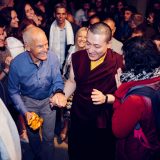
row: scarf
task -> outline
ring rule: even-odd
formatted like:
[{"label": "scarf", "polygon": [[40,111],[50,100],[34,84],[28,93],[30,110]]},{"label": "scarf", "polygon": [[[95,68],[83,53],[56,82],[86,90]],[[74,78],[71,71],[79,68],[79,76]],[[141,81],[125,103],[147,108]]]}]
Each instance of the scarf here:
[{"label": "scarf", "polygon": [[149,72],[147,73],[146,71],[142,71],[142,72],[136,75],[135,74],[133,69],[130,71],[122,73],[121,77],[120,78],[120,79],[122,83],[125,82],[136,81],[148,79],[158,77],[160,76],[160,67],[156,68],[151,72]]},{"label": "scarf", "polygon": [[[49,49],[55,53],[58,57],[59,59],[60,57],[60,30],[57,24],[57,23],[56,19],[52,24],[50,29],[49,42]],[[69,21],[65,20],[66,36],[67,45],[71,45],[69,44],[73,45],[74,43],[74,36],[72,27]]]}]

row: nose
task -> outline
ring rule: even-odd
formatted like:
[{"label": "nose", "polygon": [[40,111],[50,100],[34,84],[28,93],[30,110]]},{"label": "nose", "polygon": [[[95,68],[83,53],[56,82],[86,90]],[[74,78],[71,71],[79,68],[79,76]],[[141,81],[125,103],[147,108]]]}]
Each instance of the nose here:
[{"label": "nose", "polygon": [[90,54],[91,53],[93,52],[93,47],[91,46],[86,45],[86,48]]},{"label": "nose", "polygon": [[82,37],[82,40],[85,41],[86,41],[86,37]]},{"label": "nose", "polygon": [[19,22],[18,16],[16,19],[17,22]]},{"label": "nose", "polygon": [[43,46],[44,53],[45,52],[49,51],[48,50],[48,45],[49,44]]}]

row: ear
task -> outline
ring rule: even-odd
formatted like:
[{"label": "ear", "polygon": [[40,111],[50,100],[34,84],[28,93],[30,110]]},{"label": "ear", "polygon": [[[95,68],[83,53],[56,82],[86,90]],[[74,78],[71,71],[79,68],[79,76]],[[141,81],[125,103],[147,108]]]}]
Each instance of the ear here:
[{"label": "ear", "polygon": [[114,27],[114,29],[112,31],[112,36],[113,36],[116,30],[116,27]]},{"label": "ear", "polygon": [[66,11],[65,18],[66,19],[68,15],[68,14]]},{"label": "ear", "polygon": [[55,19],[56,16],[56,13],[54,11],[53,15]]},{"label": "ear", "polygon": [[24,46],[27,51],[30,51],[30,45],[27,44],[27,42],[24,42]]}]

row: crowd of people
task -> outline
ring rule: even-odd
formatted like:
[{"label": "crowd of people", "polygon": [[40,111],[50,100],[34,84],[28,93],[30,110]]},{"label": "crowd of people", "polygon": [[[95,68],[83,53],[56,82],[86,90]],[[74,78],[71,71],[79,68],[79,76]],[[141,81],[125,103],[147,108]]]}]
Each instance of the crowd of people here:
[{"label": "crowd of people", "polygon": [[[6,127],[7,132],[11,128],[10,133],[4,136],[8,135],[11,141],[11,151],[8,147],[10,142],[3,139],[5,132],[0,132],[0,159],[22,160],[50,160],[54,159],[54,145],[53,140],[55,135],[68,144],[68,150],[69,160],[86,160],[84,159],[101,160],[160,160],[160,118],[157,118],[160,113],[159,109],[156,110],[156,106],[160,105],[160,100],[155,102],[155,96],[160,95],[160,2],[155,0],[151,7],[146,8],[146,17],[137,12],[136,8],[127,4],[124,0],[117,0],[114,4],[112,1],[107,3],[102,0],[95,0],[89,1],[85,0],[77,2],[73,0],[67,1],[38,0],[21,2],[17,0],[9,0],[0,2],[0,96],[2,120],[4,116],[7,120]],[[4,105],[6,107],[10,114],[4,110]],[[13,137],[15,135],[15,142]]]}]

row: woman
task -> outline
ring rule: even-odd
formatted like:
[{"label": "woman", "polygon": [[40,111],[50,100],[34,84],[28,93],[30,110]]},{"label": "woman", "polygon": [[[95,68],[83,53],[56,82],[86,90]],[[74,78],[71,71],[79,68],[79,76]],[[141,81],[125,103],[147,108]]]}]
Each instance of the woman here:
[{"label": "woman", "polygon": [[[152,87],[153,89],[160,90],[160,56],[157,49],[155,45],[152,41],[148,40],[138,37],[134,37],[129,40],[124,44],[123,49],[124,58],[125,66],[125,72],[123,72],[120,79],[122,83],[118,89],[115,93],[114,112],[112,119],[112,128],[114,135],[118,138],[117,142],[116,153],[116,160],[154,160],[156,152],[160,152],[160,146],[155,125],[154,116],[151,103],[151,99],[147,97],[133,94],[128,96],[129,97],[124,98],[129,90],[133,87],[142,85]],[[143,137],[137,137],[136,133],[135,128],[139,123],[142,130],[137,134]],[[148,142],[148,146],[144,144],[144,138],[146,138]]]},{"label": "woman", "polygon": [[17,30],[19,26],[19,20],[17,14],[17,12],[13,9],[15,8],[9,7],[5,7],[7,8],[3,8],[1,11],[1,14],[4,19],[5,19],[6,23],[6,29],[7,35],[8,37],[12,36],[16,37],[17,35]]},{"label": "woman", "polygon": [[68,79],[69,69],[71,62],[71,55],[77,51],[85,49],[86,43],[86,41],[87,29],[88,31],[87,27],[81,27],[77,32],[75,38],[75,45],[70,47],[70,48],[68,52],[69,52],[67,57],[66,60],[63,70],[63,74],[64,78]]},{"label": "woman", "polygon": [[26,18],[33,21],[37,26],[41,26],[43,18],[42,16],[38,16],[37,11],[36,13],[37,10],[40,11],[33,6],[28,2],[27,2],[23,4],[22,8],[23,10],[21,16],[22,21],[25,17]]},{"label": "woman", "polygon": [[13,58],[14,58],[19,54],[23,52],[24,52],[24,46],[21,40],[20,40],[18,35],[19,21],[17,14],[17,12],[13,9],[15,8],[9,7],[5,7],[7,8],[3,8],[1,11],[2,16],[6,22],[6,31],[7,35],[6,42],[6,47],[11,55],[12,57]]}]

